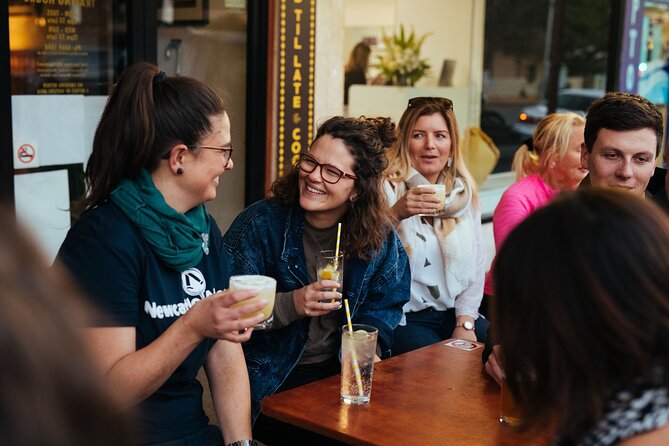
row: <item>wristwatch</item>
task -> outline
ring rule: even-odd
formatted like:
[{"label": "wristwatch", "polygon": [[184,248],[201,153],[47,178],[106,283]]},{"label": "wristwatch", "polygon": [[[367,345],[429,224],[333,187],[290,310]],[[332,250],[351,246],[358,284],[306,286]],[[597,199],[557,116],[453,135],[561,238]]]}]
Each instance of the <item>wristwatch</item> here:
[{"label": "wristwatch", "polygon": [[474,323],[468,320],[460,324],[456,324],[455,326],[464,328],[466,330],[470,331],[474,330],[475,326]]},{"label": "wristwatch", "polygon": [[226,446],[257,446],[257,442],[255,440],[249,439],[243,439],[245,440],[240,440],[233,442],[227,444]]}]

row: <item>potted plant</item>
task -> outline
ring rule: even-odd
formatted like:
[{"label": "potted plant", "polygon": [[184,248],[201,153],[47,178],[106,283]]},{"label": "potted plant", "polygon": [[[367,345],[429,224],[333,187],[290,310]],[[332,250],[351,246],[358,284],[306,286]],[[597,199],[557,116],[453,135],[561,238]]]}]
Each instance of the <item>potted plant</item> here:
[{"label": "potted plant", "polygon": [[382,39],[385,45],[384,53],[379,56],[379,61],[376,66],[386,78],[392,81],[393,85],[408,86],[413,86],[420,79],[428,73],[430,66],[425,59],[420,59],[420,51],[422,45],[429,32],[417,38],[413,30],[407,35],[402,24],[400,26],[399,34],[395,34],[388,36],[382,32]]}]

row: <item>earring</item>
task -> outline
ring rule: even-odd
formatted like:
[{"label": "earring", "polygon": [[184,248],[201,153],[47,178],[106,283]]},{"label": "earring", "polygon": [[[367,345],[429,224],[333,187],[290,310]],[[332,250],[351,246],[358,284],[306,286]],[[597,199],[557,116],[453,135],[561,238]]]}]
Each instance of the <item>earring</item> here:
[{"label": "earring", "polygon": [[358,197],[357,195],[354,195],[350,197],[349,200],[351,202],[352,202],[356,201]]},{"label": "earring", "polygon": [[179,167],[178,169],[177,167],[176,174],[178,175],[182,175],[184,172],[183,168]]},{"label": "earring", "polygon": [[453,160],[452,156],[450,156],[447,161],[446,167],[449,168],[452,166],[452,162]]}]

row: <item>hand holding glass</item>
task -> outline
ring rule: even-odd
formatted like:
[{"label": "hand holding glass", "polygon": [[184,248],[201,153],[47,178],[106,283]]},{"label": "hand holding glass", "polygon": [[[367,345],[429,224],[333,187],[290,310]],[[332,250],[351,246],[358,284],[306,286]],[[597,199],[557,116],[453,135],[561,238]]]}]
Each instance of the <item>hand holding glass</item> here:
[{"label": "hand holding glass", "polygon": [[[334,250],[322,250],[316,256],[316,262],[317,276],[318,280],[331,280],[339,283],[340,287],[332,289],[332,291],[342,292],[343,287],[344,267],[344,254],[341,250],[336,257]],[[335,302],[331,299],[331,303]]]},{"label": "hand holding glass", "polygon": [[245,315],[244,318],[249,318],[259,314],[263,314],[264,320],[258,324],[254,325],[253,329],[260,330],[268,328],[271,324],[273,319],[272,315],[276,292],[276,279],[261,275],[240,275],[230,277],[229,291],[244,290],[254,290],[258,292],[257,296],[234,304],[230,307],[235,307],[254,302],[258,300],[263,299],[268,302],[266,306],[257,312]]}]

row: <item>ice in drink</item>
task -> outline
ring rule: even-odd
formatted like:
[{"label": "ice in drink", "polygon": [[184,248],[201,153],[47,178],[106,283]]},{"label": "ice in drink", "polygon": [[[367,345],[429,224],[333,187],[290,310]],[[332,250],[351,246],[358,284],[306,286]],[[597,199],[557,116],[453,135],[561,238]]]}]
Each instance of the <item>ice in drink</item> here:
[{"label": "ice in drink", "polygon": [[370,401],[374,363],[378,332],[376,328],[368,325],[352,324],[353,332],[349,331],[348,325],[342,326],[342,362],[340,392],[341,401],[346,404],[366,404]]},{"label": "ice in drink", "polygon": [[316,262],[317,276],[318,280],[331,280],[339,283],[341,288],[334,288],[331,290],[341,292],[343,287],[344,265],[344,254],[341,250],[336,257],[334,250],[322,250],[316,256]]}]

